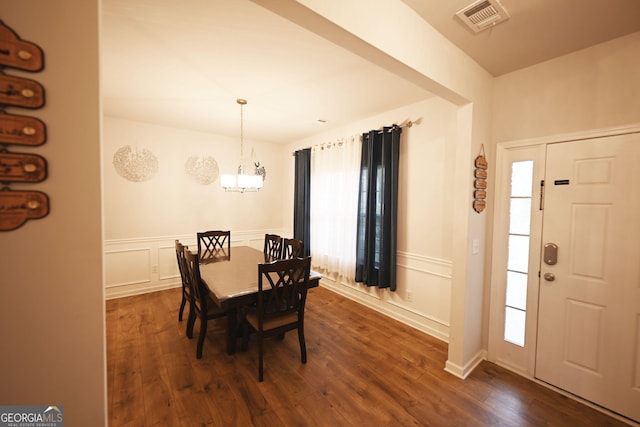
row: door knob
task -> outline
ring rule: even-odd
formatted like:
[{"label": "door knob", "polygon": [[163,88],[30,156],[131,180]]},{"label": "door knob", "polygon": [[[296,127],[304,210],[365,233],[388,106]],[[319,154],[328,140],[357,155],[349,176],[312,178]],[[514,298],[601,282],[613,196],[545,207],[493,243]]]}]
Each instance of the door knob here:
[{"label": "door knob", "polygon": [[547,281],[551,282],[555,280],[555,275],[552,273],[545,273],[544,275],[544,279]]}]

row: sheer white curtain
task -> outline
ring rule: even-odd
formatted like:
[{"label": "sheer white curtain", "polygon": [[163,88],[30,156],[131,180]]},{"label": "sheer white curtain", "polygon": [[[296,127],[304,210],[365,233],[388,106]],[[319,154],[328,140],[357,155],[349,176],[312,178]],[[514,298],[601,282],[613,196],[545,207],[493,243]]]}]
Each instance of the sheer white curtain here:
[{"label": "sheer white curtain", "polygon": [[357,214],[361,149],[360,136],[352,136],[336,143],[313,147],[311,157],[311,196],[310,223],[311,243],[310,248],[313,266],[329,273],[353,279],[355,274]]}]

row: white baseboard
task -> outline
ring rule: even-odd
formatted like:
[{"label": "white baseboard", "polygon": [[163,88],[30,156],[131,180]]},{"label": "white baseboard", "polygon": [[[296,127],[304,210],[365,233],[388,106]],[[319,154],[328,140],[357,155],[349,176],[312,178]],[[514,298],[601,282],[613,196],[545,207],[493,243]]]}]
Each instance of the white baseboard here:
[{"label": "white baseboard", "polygon": [[415,310],[411,310],[412,317],[405,314],[400,306],[372,297],[364,293],[355,291],[349,287],[338,284],[333,280],[322,279],[320,285],[325,288],[370,308],[391,318],[429,335],[442,341],[448,342],[448,327],[434,321],[428,315],[419,313]]},{"label": "white baseboard", "polygon": [[448,359],[445,365],[445,371],[457,377],[465,380],[468,376],[482,361],[487,359],[487,354],[486,350],[481,350],[470,360],[463,366],[454,363],[449,360]]},{"label": "white baseboard", "polygon": [[155,284],[155,285],[140,287],[142,286],[137,286],[124,289],[114,288],[109,288],[105,289],[105,299],[107,300],[127,297],[160,291],[170,289],[181,287],[181,283],[175,283],[171,283]]}]

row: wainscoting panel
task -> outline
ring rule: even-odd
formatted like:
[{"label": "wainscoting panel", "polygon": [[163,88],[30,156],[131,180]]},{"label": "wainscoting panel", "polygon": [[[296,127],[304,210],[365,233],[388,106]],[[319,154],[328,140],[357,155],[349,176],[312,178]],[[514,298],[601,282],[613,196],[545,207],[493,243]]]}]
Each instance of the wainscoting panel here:
[{"label": "wainscoting panel", "polygon": [[[367,306],[390,317],[444,341],[449,340],[450,295],[452,266],[449,261],[427,257],[417,254],[398,252],[397,288],[396,293],[347,281],[337,281],[328,274],[321,280],[321,285]],[[105,297],[110,299],[152,292],[180,286],[180,279],[175,256],[175,239],[195,250],[197,247],[195,235],[183,235],[141,239],[128,239],[105,241],[104,246],[105,268]],[[250,246],[262,251],[265,231],[248,231],[244,232],[232,232],[232,246]],[[268,232],[287,236],[286,232],[281,230],[269,230]]]},{"label": "wainscoting panel", "polygon": [[[175,279],[179,277],[179,272],[178,268],[175,248],[175,244],[168,246],[163,246],[158,248],[158,272],[160,281],[167,280]],[[196,245],[194,248],[198,246]]]},{"label": "wainscoting panel", "polygon": [[133,284],[151,282],[150,267],[150,257],[151,248],[133,248],[129,250],[118,250],[105,252],[106,280],[107,287],[116,287]]},{"label": "wainscoting panel", "polygon": [[450,261],[442,260],[409,253],[397,252],[397,288],[395,292],[346,281],[338,281],[328,275],[321,280],[321,285],[387,315],[392,318],[406,324],[444,341],[448,342],[449,334],[452,265]]},{"label": "wainscoting panel", "polygon": [[[137,239],[128,239],[110,240],[104,242],[105,287],[105,299],[110,299],[146,293],[181,286],[175,253],[175,239],[193,250],[197,250],[196,233],[192,235],[171,236]],[[232,232],[231,246],[250,246],[262,251],[265,233],[274,233],[289,237],[286,231],[280,230],[261,231],[250,231]]]}]

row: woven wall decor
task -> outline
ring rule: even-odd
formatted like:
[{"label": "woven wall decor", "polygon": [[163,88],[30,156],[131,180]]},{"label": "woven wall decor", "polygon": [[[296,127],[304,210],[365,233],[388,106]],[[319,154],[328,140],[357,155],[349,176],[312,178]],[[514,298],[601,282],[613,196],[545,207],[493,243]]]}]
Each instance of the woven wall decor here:
[{"label": "woven wall decor", "polygon": [[139,149],[126,145],[117,150],[113,157],[113,164],[116,171],[121,177],[133,182],[142,182],[151,179],[158,171],[158,159],[149,149]]},{"label": "woven wall decor", "polygon": [[187,159],[185,166],[185,170],[189,176],[195,180],[198,183],[202,185],[208,185],[216,181],[219,176],[219,167],[217,161],[212,156],[199,156],[193,155]]}]

